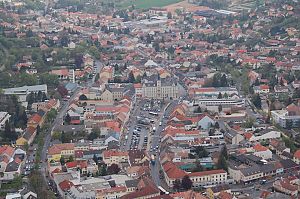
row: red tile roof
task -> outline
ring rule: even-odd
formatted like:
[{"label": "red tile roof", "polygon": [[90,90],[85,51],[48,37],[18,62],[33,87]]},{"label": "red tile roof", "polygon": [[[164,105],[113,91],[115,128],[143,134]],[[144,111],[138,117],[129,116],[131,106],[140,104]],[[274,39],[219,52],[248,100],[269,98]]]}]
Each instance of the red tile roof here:
[{"label": "red tile roof", "polygon": [[163,168],[168,177],[172,179],[181,179],[186,175],[188,174],[184,171],[180,169],[172,162],[168,162],[163,165]]},{"label": "red tile roof", "polygon": [[103,152],[103,156],[104,158],[108,158],[112,156],[128,156],[128,152],[113,150],[107,150]]},{"label": "red tile roof", "polygon": [[67,180],[65,180],[60,183],[59,184],[59,188],[60,186],[61,190],[66,191],[68,190],[73,186],[75,185],[71,182]]},{"label": "red tile roof", "polygon": [[264,146],[261,145],[261,144],[257,144],[254,146],[253,147],[254,150],[259,152],[260,151],[264,151],[268,150],[268,148]]},{"label": "red tile roof", "polygon": [[300,149],[298,150],[294,153],[294,157],[298,159],[300,159]]}]

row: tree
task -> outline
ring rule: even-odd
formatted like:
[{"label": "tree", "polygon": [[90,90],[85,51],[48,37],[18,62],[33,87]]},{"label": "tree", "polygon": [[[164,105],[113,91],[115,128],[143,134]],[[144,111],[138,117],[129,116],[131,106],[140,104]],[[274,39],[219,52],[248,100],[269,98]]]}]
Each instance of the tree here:
[{"label": "tree", "polygon": [[222,93],[220,91],[217,98],[219,99],[222,99]]},{"label": "tree", "polygon": [[73,162],[74,160],[73,156],[71,155],[68,160],[68,162]]},{"label": "tree", "polygon": [[172,19],[172,14],[173,13],[169,12],[167,14],[168,19]]},{"label": "tree", "polygon": [[88,100],[88,97],[87,99],[86,95],[83,94],[79,96],[79,100]]},{"label": "tree", "polygon": [[198,159],[197,159],[195,163],[196,166],[193,170],[193,172],[199,172],[204,171],[204,169],[202,165],[201,164]]},{"label": "tree", "polygon": [[88,136],[88,140],[93,140],[99,137],[100,137],[101,133],[100,129],[98,128],[93,128],[92,131]]},{"label": "tree", "polygon": [[181,182],[181,187],[185,189],[186,190],[192,189],[191,188],[193,184],[192,180],[190,179],[188,175],[187,175],[185,176],[184,176]]},{"label": "tree", "polygon": [[197,154],[198,158],[208,157],[206,156],[208,156],[208,152],[206,150],[203,146],[196,146],[195,149],[195,153]]},{"label": "tree", "polygon": [[100,176],[104,176],[108,174],[107,173],[106,166],[107,168],[106,164],[103,164],[98,167],[100,167],[99,170],[99,174]]},{"label": "tree", "polygon": [[130,83],[134,83],[135,82],[135,78],[132,71],[131,70],[128,76],[128,82]]},{"label": "tree", "polygon": [[215,128],[217,129],[221,128],[220,127],[218,122],[215,122]]},{"label": "tree", "polygon": [[65,118],[65,121],[67,125],[69,125],[71,121],[71,118],[69,114],[67,114]]},{"label": "tree", "polygon": [[252,102],[255,106],[256,108],[261,109],[261,99],[259,94],[255,94],[252,98]]},{"label": "tree", "polygon": [[174,182],[173,187],[174,190],[178,192],[181,188],[181,181],[178,179],[177,178]]},{"label": "tree", "polygon": [[118,174],[120,171],[121,170],[117,164],[112,164],[108,167],[107,168],[107,172],[109,175],[114,174]]},{"label": "tree", "polygon": [[65,158],[62,156],[60,159],[61,166],[62,165],[66,164],[65,163]]},{"label": "tree", "polygon": [[57,90],[63,98],[65,96],[68,95],[68,91],[63,85],[59,85],[57,89]]},{"label": "tree", "polygon": [[286,129],[291,130],[293,126],[293,121],[289,119],[287,119],[286,122]]},{"label": "tree", "polygon": [[222,154],[223,153],[220,153],[219,158],[217,164],[217,168],[220,169],[224,169],[226,172],[228,169],[228,167],[227,162],[225,158]]},{"label": "tree", "polygon": [[223,74],[220,80],[220,86],[223,87],[227,87],[228,85],[227,78],[225,74]]},{"label": "tree", "polygon": [[222,112],[222,105],[220,104],[219,103],[218,110],[219,113]]},{"label": "tree", "polygon": [[222,156],[225,157],[226,161],[228,158],[227,148],[225,144],[222,148],[221,153]]},{"label": "tree", "polygon": [[96,164],[97,166],[98,164],[98,159],[96,155],[94,153],[93,159]]}]

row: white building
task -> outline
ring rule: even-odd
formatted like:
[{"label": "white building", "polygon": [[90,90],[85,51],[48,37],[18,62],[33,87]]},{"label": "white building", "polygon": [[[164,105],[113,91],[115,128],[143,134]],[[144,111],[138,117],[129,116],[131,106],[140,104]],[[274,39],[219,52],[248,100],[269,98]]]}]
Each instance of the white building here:
[{"label": "white building", "polygon": [[143,80],[142,87],[142,97],[144,98],[163,99],[177,99],[178,97],[178,92],[179,90],[177,81],[173,78],[168,78],[160,79],[156,77],[158,76],[152,76]]},{"label": "white building", "polygon": [[285,109],[287,110],[277,110],[271,111],[271,114],[273,122],[280,125],[281,127],[285,128],[290,125],[290,127],[300,127],[300,107],[293,104],[291,104]]},{"label": "white building", "polygon": [[0,112],[0,130],[4,130],[6,121],[8,121],[11,116],[12,115],[8,114],[8,112]]},{"label": "white building", "polygon": [[27,106],[27,104],[26,99],[29,94],[33,92],[34,93],[38,93],[40,91],[47,94],[47,85],[45,84],[41,85],[27,86],[18,87],[14,88],[10,88],[4,89],[3,88],[5,96],[6,95],[16,95],[18,98],[19,102],[21,102],[23,106]]},{"label": "white building", "polygon": [[280,138],[281,136],[281,132],[277,131],[274,131],[273,130],[263,133],[254,134],[249,140],[250,141],[260,141],[272,139],[276,138]]}]

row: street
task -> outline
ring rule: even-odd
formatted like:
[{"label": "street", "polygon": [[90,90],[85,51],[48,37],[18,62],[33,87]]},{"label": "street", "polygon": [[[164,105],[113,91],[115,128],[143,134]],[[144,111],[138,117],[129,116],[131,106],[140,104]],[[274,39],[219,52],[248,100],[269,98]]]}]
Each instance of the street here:
[{"label": "street", "polygon": [[[67,112],[70,104],[78,95],[81,89],[82,89],[79,85],[76,90],[70,95],[70,97],[67,101],[63,101],[61,102],[61,106],[55,119],[52,123],[50,127],[47,132],[45,132],[44,144],[42,149],[41,156],[42,163],[41,164],[40,170],[47,185],[47,160],[46,162],[48,149],[50,147],[51,139],[51,133],[56,126],[64,124],[63,123],[63,119]],[[88,80],[86,85],[88,86],[86,87],[92,87],[92,86],[95,82],[95,78],[96,74],[100,72],[103,66],[102,62],[96,61],[95,63],[95,67],[96,73],[93,77],[93,78]]]}]

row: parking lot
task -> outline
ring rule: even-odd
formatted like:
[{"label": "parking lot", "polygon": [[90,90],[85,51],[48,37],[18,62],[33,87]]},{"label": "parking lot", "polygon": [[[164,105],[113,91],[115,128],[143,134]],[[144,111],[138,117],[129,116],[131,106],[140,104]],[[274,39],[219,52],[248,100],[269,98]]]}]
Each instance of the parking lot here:
[{"label": "parking lot", "polygon": [[122,147],[124,150],[135,149],[150,149],[151,141],[151,136],[156,129],[156,127],[160,121],[158,119],[159,115],[162,115],[161,110],[163,106],[163,102],[158,100],[143,100],[138,102],[132,114],[129,122],[127,127],[127,131],[125,137],[125,141]]}]

